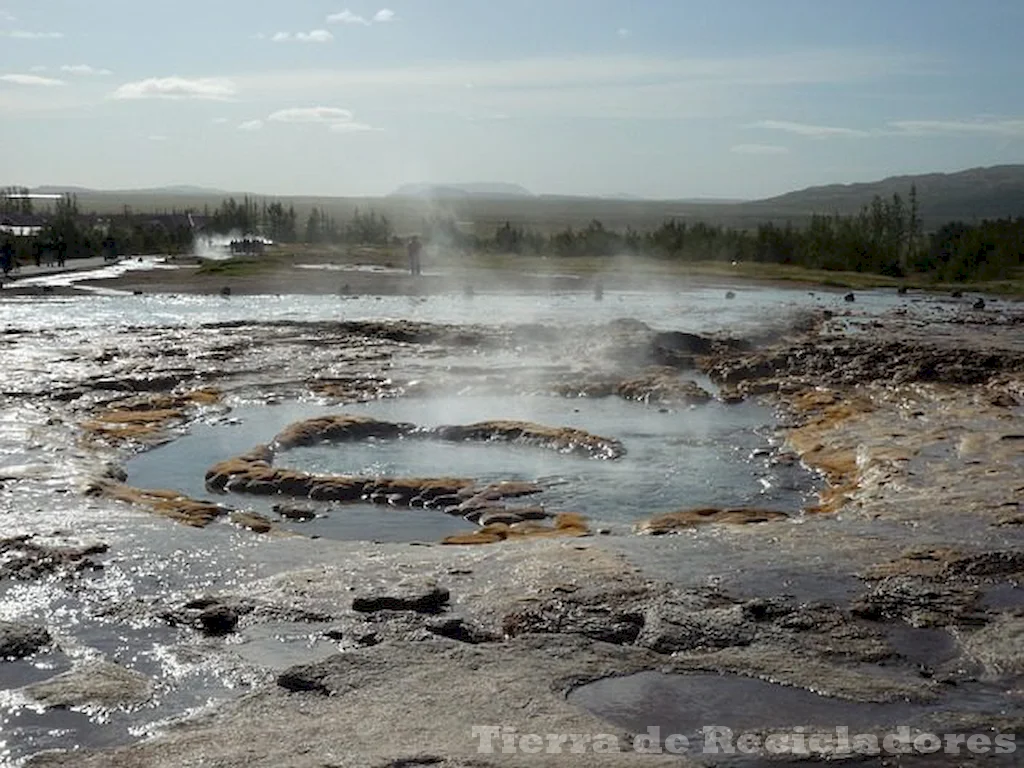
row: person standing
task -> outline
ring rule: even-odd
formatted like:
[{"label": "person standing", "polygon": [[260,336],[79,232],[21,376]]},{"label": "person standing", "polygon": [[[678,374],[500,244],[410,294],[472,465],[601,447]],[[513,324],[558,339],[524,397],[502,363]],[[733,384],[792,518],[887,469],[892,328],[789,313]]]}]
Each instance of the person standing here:
[{"label": "person standing", "polygon": [[413,236],[408,245],[408,253],[410,274],[416,276],[421,275],[421,266],[422,244],[418,236]]},{"label": "person standing", "polygon": [[6,278],[14,266],[14,257],[15,255],[14,248],[11,242],[5,240],[0,251],[0,270],[1,268]]}]

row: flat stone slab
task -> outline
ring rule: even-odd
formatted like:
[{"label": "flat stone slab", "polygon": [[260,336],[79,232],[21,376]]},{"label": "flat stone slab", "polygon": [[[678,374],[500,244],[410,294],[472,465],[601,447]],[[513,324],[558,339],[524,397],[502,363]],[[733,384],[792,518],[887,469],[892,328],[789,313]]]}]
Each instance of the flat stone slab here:
[{"label": "flat stone slab", "polygon": [[67,708],[92,704],[107,708],[138,705],[148,701],[152,694],[152,683],[146,676],[113,663],[95,660],[46,681],[28,686],[22,690],[41,705],[52,708]]}]

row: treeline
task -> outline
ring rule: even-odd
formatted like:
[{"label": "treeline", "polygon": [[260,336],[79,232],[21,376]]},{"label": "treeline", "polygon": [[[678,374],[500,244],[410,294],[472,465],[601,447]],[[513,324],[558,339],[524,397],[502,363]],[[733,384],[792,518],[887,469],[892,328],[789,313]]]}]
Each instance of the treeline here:
[{"label": "treeline", "polygon": [[339,244],[361,244],[384,245],[392,243],[397,235],[389,218],[372,211],[364,212],[356,208],[350,221],[342,222],[322,208],[313,206],[304,222],[299,222],[294,206],[285,207],[279,202],[258,201],[245,196],[240,202],[232,198],[225,199],[215,210],[205,209],[201,218],[201,227],[208,234],[260,235],[278,243]]},{"label": "treeline", "polygon": [[214,210],[205,209],[201,220],[203,229],[210,233],[221,234],[237,233],[242,236],[260,234],[278,242],[296,242],[298,238],[298,222],[297,215],[293,206],[286,208],[279,202],[257,201],[247,196],[240,201],[230,198],[226,199]]},{"label": "treeline", "polygon": [[322,209],[314,207],[308,216],[303,234],[302,241],[309,244],[340,244],[385,245],[392,244],[396,239],[396,234],[390,219],[371,210],[365,213],[355,208],[352,218],[343,224]]},{"label": "treeline", "polygon": [[[1004,279],[1020,276],[1024,251],[1024,217],[983,221],[979,223],[950,222],[930,234],[923,231],[914,187],[906,197],[876,198],[856,215],[815,215],[804,225],[765,223],[749,230],[673,219],[650,231],[608,229],[597,219],[584,226],[545,233],[508,221],[499,226],[488,236],[465,232],[451,216],[423,219],[418,233],[427,244],[454,251],[541,255],[571,258],[639,255],[682,261],[740,261],[795,265],[814,269],[852,271],[893,276],[921,275],[948,282]],[[263,236],[280,243],[399,246],[403,243],[389,218],[374,211],[355,211],[351,218],[341,222],[324,209],[315,207],[301,223],[293,207],[249,198],[224,200],[214,211],[135,214],[128,208],[113,216],[81,215],[75,196],[65,196],[42,218],[42,231],[34,237],[3,236],[4,242],[15,247],[19,261],[63,259],[102,254],[112,256],[141,253],[190,253],[197,234],[233,234],[239,237]],[[0,191],[1,212],[31,214],[31,199],[24,197],[26,190],[13,187]]]},{"label": "treeline", "polygon": [[890,200],[877,197],[856,215],[814,215],[806,225],[764,223],[749,231],[705,223],[671,220],[649,232],[608,230],[597,220],[582,228],[569,228],[546,236],[506,221],[489,239],[460,233],[453,222],[430,222],[426,236],[465,250],[487,250],[499,253],[549,255],[565,257],[626,255],[635,254],[684,261],[747,261],[800,266],[813,269],[851,271],[901,277],[913,274],[949,282],[1003,279],[1017,277],[1024,262],[1024,217],[984,221],[972,224],[953,222],[930,234],[923,233],[915,188],[906,200],[896,193]]},{"label": "treeline", "polygon": [[30,191],[28,187],[7,186],[0,189],[0,214],[23,214],[28,215],[33,213],[33,202],[30,196]]},{"label": "treeline", "polygon": [[38,219],[42,226],[38,234],[27,236],[2,235],[0,245],[5,251],[9,248],[19,263],[61,263],[69,259],[90,257],[102,255],[111,258],[128,254],[182,254],[190,252],[193,246],[193,231],[188,214],[136,214],[126,207],[121,214],[98,216],[81,214],[76,196],[68,195],[56,201],[52,211]]}]

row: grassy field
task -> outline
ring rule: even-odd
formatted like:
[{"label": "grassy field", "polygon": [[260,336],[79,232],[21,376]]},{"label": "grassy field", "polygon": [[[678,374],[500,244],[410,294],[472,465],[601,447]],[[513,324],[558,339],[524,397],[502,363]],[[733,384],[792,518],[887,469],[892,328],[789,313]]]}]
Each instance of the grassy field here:
[{"label": "grassy field", "polygon": [[[610,257],[550,257],[487,253],[459,254],[443,251],[427,253],[426,268],[502,271],[541,275],[575,275],[608,281],[616,274],[640,277],[684,279],[690,277],[729,281],[767,281],[852,290],[906,287],[910,289],[942,292],[958,290],[1024,297],[1024,274],[1010,280],[961,284],[935,282],[922,275],[901,279],[871,274],[810,269],[798,266],[749,262],[733,264],[721,261],[685,261],[628,256]],[[403,249],[365,246],[345,247],[322,247],[299,245],[280,248],[260,257],[243,257],[220,261],[201,261],[199,274],[229,277],[253,276],[293,268],[296,264],[320,262],[346,263],[404,268],[407,259]]]}]

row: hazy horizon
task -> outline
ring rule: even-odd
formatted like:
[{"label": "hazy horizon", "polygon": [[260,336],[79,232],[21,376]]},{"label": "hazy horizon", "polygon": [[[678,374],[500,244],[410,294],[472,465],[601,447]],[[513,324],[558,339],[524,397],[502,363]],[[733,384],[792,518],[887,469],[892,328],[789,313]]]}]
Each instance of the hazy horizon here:
[{"label": "hazy horizon", "polygon": [[72,0],[0,0],[0,134],[8,147],[0,184],[59,185],[114,190],[188,185],[271,196],[383,196],[408,183],[500,182],[521,185],[535,194],[594,196],[629,195],[653,199],[758,199],[812,186],[1023,162],[1024,150],[1024,60],[1014,39],[1024,20],[1024,4],[997,0],[977,9],[953,0],[832,6],[805,0],[700,2],[650,0],[641,6],[616,0],[522,0],[497,6],[464,0],[435,3],[300,0],[268,7],[228,0],[212,3],[183,0],[172,11],[122,0],[100,0],[87,6]]}]

